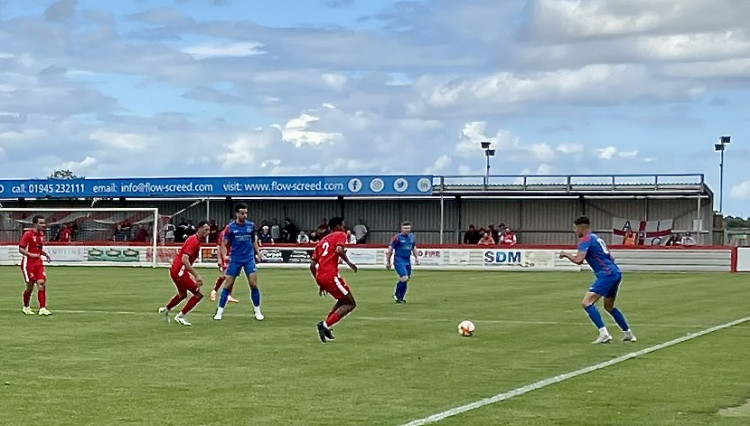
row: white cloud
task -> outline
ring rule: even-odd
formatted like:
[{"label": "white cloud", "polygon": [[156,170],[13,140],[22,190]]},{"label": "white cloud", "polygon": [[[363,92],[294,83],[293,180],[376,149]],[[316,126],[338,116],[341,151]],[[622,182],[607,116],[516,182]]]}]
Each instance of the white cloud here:
[{"label": "white cloud", "polygon": [[435,174],[445,172],[449,167],[452,163],[452,158],[447,155],[442,155],[437,158],[432,166],[425,169],[424,174]]},{"label": "white cloud", "polygon": [[89,135],[90,139],[99,142],[107,148],[114,149],[118,151],[125,151],[136,152],[145,151],[153,142],[153,138],[141,134],[109,131],[105,130],[95,130]]},{"label": "white cloud", "polygon": [[555,152],[546,142],[541,144],[535,144],[531,146],[530,150],[539,161],[547,162],[553,160],[555,156]]},{"label": "white cloud", "polygon": [[334,144],[343,140],[343,135],[338,132],[326,132],[309,130],[312,124],[318,122],[321,118],[305,113],[299,116],[290,120],[283,126],[276,124],[272,126],[280,131],[282,135],[282,140],[292,144],[296,147],[301,147],[307,145],[311,145],[315,146],[327,144]]},{"label": "white cloud", "polygon": [[640,151],[636,150],[632,150],[634,151],[622,152],[618,152],[618,156],[621,158],[626,159],[633,159],[637,157]]},{"label": "white cloud", "polygon": [[100,163],[96,158],[90,156],[86,156],[83,160],[79,161],[70,161],[61,163],[51,168],[47,169],[47,172],[50,173],[56,170],[60,170],[60,169],[73,171],[76,175],[85,175],[92,170]]},{"label": "white cloud", "polygon": [[578,154],[583,152],[585,148],[583,144],[577,144],[570,143],[566,144],[562,144],[557,147],[557,151],[564,154]]},{"label": "white cloud", "polygon": [[237,135],[231,142],[224,144],[224,152],[216,157],[221,164],[222,168],[229,169],[238,166],[248,166],[261,165],[262,161],[260,155],[264,151],[268,149],[272,143],[274,136],[272,132],[256,132]]},{"label": "white cloud", "polygon": [[599,149],[597,151],[599,154],[599,158],[601,159],[608,160],[612,160],[618,152],[617,148],[613,146],[610,146],[605,148]]},{"label": "white cloud", "polygon": [[240,42],[238,43],[203,43],[183,48],[182,51],[194,57],[195,59],[200,60],[221,57],[243,57],[261,55],[267,53],[261,49],[265,45],[255,42]]},{"label": "white cloud", "polygon": [[348,79],[345,75],[338,73],[327,73],[320,76],[323,80],[328,86],[336,91],[341,91],[345,89]]},{"label": "white cloud", "polygon": [[735,199],[750,199],[750,180],[739,183],[731,188],[730,196]]}]

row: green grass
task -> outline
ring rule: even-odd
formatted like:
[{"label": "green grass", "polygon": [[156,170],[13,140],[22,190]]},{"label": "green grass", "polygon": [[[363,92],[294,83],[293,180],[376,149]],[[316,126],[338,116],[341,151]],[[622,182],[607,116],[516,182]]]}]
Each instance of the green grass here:
[{"label": "green grass", "polygon": [[[155,312],[174,292],[165,270],[113,268],[48,268],[51,318],[25,317],[20,312],[20,271],[9,267],[0,270],[0,385],[0,419],[0,424],[38,423],[65,424],[238,424],[321,425],[340,424],[397,425],[559,374],[565,373],[746,316],[750,285],[746,276],[723,274],[627,274],[621,293],[621,305],[640,341],[634,344],[589,345],[596,333],[578,305],[591,276],[579,273],[419,272],[411,286],[408,305],[392,304],[393,273],[367,270],[347,277],[360,307],[336,328],[337,341],[322,346],[313,327],[327,312],[333,300],[320,297],[304,270],[261,270],[259,277],[267,320],[259,324],[250,316],[248,287],[240,285],[235,292],[242,304],[230,306],[223,322],[212,322],[213,305],[206,299],[190,316],[193,328],[163,323]],[[585,424],[670,425],[745,425],[748,418],[718,416],[719,409],[743,405],[750,397],[750,369],[746,368],[750,345],[750,324],[744,324],[443,421],[444,425],[581,425]],[[462,319],[472,319],[478,327],[474,338],[461,338],[455,329]]]}]

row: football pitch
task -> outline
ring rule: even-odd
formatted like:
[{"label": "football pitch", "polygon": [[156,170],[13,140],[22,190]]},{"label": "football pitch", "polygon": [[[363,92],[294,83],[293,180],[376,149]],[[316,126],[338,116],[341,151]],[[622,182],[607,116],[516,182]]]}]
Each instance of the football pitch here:
[{"label": "football pitch", "polygon": [[[156,312],[174,293],[166,269],[92,268],[48,268],[50,317],[26,317],[20,313],[21,275],[17,267],[1,267],[0,282],[0,424],[104,424],[401,425],[567,373],[572,372],[749,316],[750,281],[746,275],[714,274],[626,274],[619,302],[639,341],[623,344],[610,316],[603,315],[617,341],[608,345],[590,345],[597,333],[578,304],[592,277],[587,273],[525,273],[416,271],[405,305],[394,305],[391,295],[396,276],[387,270],[344,273],[360,306],[335,328],[337,340],[324,345],[317,339],[315,324],[327,314],[333,300],[319,297],[307,270],[260,269],[259,277],[266,321],[254,321],[245,282],[234,290],[241,303],[229,306],[222,322],[213,322],[214,305],[206,298],[189,317],[193,327],[165,323]],[[721,409],[744,406],[750,397],[750,322],[745,322],[617,363],[437,422],[446,425],[750,425],[750,410],[740,408],[720,416]],[[466,318],[477,326],[474,338],[459,337],[455,326]],[[200,270],[207,282],[206,294],[216,278],[213,270]]]}]

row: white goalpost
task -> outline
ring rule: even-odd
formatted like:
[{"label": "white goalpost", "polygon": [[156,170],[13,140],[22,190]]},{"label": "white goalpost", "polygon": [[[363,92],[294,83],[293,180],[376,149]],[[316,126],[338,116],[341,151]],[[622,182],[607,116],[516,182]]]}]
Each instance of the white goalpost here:
[{"label": "white goalpost", "polygon": [[20,257],[17,246],[23,232],[33,227],[33,217],[40,216],[46,221],[45,249],[50,255],[53,265],[84,266],[148,266],[157,267],[159,263],[160,232],[162,225],[158,208],[0,208],[0,265],[20,264]]}]

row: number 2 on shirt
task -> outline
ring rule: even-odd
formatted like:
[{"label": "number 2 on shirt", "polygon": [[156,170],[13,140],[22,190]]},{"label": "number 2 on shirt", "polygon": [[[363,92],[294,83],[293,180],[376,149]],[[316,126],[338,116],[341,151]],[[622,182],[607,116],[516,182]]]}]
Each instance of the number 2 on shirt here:
[{"label": "number 2 on shirt", "polygon": [[322,246],[323,248],[323,250],[322,257],[326,257],[328,253],[329,248],[330,246],[328,242],[324,242]]}]

